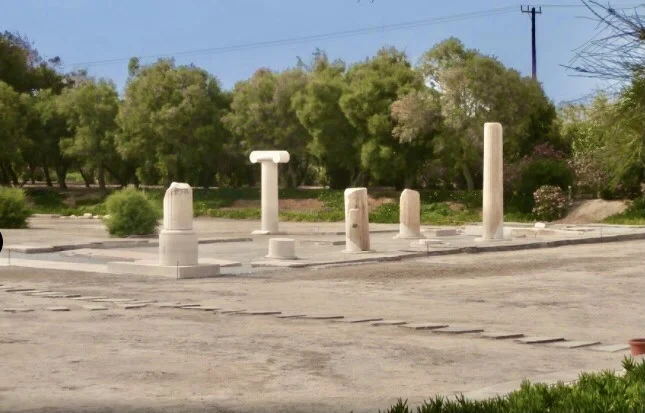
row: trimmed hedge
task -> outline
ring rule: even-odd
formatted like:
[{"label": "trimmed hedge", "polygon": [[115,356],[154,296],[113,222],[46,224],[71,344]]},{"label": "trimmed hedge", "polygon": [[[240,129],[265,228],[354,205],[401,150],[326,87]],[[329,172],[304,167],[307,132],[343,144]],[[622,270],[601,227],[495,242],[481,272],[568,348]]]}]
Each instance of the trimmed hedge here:
[{"label": "trimmed hedge", "polygon": [[[455,402],[439,396],[416,408],[416,413],[583,413],[643,413],[645,409],[645,359],[637,364],[631,357],[624,359],[623,364],[626,373],[622,378],[609,370],[599,373],[582,373],[577,382],[571,385],[561,383],[551,386],[544,384],[532,384],[525,380],[520,389],[505,396],[482,401],[470,401],[461,396]],[[385,412],[390,413],[413,413],[412,409],[407,405],[407,401],[400,400]]]},{"label": "trimmed hedge", "polygon": [[106,201],[106,207],[109,217],[106,221],[106,225],[108,230],[111,235],[122,237],[137,235],[141,236],[154,234],[161,214],[160,210],[152,203],[144,193],[132,188],[126,188],[126,189],[116,192],[109,196]]},{"label": "trimmed hedge", "polygon": [[21,189],[16,188],[0,187],[0,228],[23,228],[27,227],[27,219],[31,214],[30,208],[28,206],[24,191]]}]

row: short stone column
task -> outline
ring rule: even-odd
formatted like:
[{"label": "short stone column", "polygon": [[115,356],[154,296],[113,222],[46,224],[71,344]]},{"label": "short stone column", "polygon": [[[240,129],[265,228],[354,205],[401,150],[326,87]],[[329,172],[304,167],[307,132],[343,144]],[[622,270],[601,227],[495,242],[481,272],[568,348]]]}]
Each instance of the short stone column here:
[{"label": "short stone column", "polygon": [[159,264],[165,266],[186,266],[198,264],[198,239],[196,234],[193,230],[193,202],[192,189],[189,184],[173,182],[165,193],[163,205],[163,228],[159,236]]},{"label": "short stone column", "polygon": [[261,229],[253,231],[253,234],[260,234],[262,235],[278,233],[278,215],[279,211],[278,190],[278,163],[285,163],[289,162],[290,156],[287,151],[253,151],[250,155],[250,159],[252,163],[261,163]]},{"label": "short stone column", "polygon": [[425,238],[421,235],[420,228],[420,193],[417,191],[409,189],[404,189],[401,194],[400,199],[400,219],[399,234],[395,236],[395,238],[404,239],[414,239]]},{"label": "short stone column", "polygon": [[367,188],[347,188],[344,193],[345,215],[346,247],[344,252],[353,253],[368,251],[370,250],[369,217],[368,200]]},{"label": "short stone column", "polygon": [[290,238],[270,238],[269,241],[268,253],[265,258],[289,260],[297,259],[295,252],[295,240]]},{"label": "short stone column", "polygon": [[499,240],[503,239],[503,132],[501,123],[485,123],[484,128],[484,148],[483,171],[483,233],[482,240]]}]

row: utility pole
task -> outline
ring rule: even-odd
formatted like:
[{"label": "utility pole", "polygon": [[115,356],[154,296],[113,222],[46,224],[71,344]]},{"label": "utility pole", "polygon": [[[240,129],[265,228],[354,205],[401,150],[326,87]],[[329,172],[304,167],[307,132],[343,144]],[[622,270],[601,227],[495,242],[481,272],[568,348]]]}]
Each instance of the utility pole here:
[{"label": "utility pole", "polygon": [[532,35],[532,77],[535,81],[537,79],[536,46],[536,31],[535,22],[536,14],[543,14],[540,6],[537,11],[535,7],[527,6],[525,11],[524,6],[521,6],[521,13],[531,13]]}]

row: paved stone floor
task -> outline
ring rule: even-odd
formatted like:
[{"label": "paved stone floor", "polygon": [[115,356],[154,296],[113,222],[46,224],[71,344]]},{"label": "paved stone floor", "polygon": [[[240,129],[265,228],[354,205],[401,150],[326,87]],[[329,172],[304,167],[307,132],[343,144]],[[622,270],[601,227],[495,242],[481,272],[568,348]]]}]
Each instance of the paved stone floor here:
[{"label": "paved stone floor", "polygon": [[[0,380],[0,412],[151,411],[371,411],[384,410],[400,396],[415,405],[436,394],[465,393],[477,399],[513,389],[523,379],[573,381],[577,372],[619,368],[627,339],[641,335],[645,325],[643,240],[520,251],[436,256],[393,262],[314,269],[274,269],[200,280],[177,280],[113,274],[0,266],[0,349],[3,359]],[[397,320],[410,324],[445,325],[454,331],[471,330],[477,332],[441,335],[438,328],[412,329],[394,325],[373,326],[374,321],[343,323],[333,317]],[[601,344],[576,348],[557,347],[553,343],[520,344],[512,333],[533,337],[563,338],[565,342],[590,341]],[[241,248],[254,242],[231,244],[207,244],[200,247]],[[105,239],[93,223],[87,224],[90,238]],[[482,338],[483,334],[509,332],[507,339]],[[223,235],[203,229],[199,237]],[[597,351],[612,344],[615,352]],[[70,311],[50,311],[64,306]],[[245,231],[229,232],[232,237]]]},{"label": "paved stone floor", "polygon": [[[427,236],[439,243],[422,246],[413,240],[393,239],[398,230],[398,224],[370,224],[372,253],[344,254],[344,223],[281,223],[280,229],[296,242],[298,260],[280,261],[265,259],[270,236],[251,236],[251,232],[259,226],[259,222],[198,218],[193,225],[200,239],[199,258],[222,264],[222,274],[240,274],[272,271],[276,268],[337,265],[365,262],[379,262],[412,258],[428,254],[449,254],[458,253],[465,249],[542,247],[554,242],[560,243],[607,240],[613,237],[636,236],[645,239],[645,227],[609,226],[605,225],[579,226],[556,225],[537,232],[527,224],[508,224],[509,239],[499,242],[478,242],[478,226],[453,227],[457,235],[434,237],[429,231]],[[107,263],[113,261],[158,260],[157,238],[139,239],[111,239],[99,220],[38,217],[32,219],[28,230],[4,230],[5,248],[0,255],[0,265],[10,263],[14,265],[46,269],[77,270],[92,272],[108,272]],[[422,227],[424,231],[433,227]]]}]

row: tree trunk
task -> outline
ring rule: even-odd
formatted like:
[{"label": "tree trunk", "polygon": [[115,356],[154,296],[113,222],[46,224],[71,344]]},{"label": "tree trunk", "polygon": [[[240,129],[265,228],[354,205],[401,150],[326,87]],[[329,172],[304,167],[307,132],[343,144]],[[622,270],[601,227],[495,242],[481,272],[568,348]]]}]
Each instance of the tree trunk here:
[{"label": "tree trunk", "polygon": [[46,165],[47,164],[43,165],[43,171],[48,188],[53,186],[48,166]]},{"label": "tree trunk", "polygon": [[4,163],[0,161],[0,185],[9,186],[10,186],[10,180]]},{"label": "tree trunk", "polygon": [[78,169],[85,183],[86,188],[90,188],[92,181],[88,174],[85,173],[81,167],[78,168]]},{"label": "tree trunk", "polygon": [[61,165],[55,168],[56,175],[57,177],[58,185],[60,189],[67,189],[66,182],[67,166]]},{"label": "tree trunk", "polygon": [[17,175],[14,170],[11,164],[8,164],[7,167],[9,175],[14,186],[18,187],[20,185],[19,182]]},{"label": "tree trunk", "polygon": [[29,179],[32,185],[35,185],[35,169],[34,165],[30,163],[28,166],[29,172]]},{"label": "tree trunk", "polygon": [[462,170],[463,176],[466,182],[467,188],[470,191],[474,190],[474,182],[471,171],[470,170],[467,165],[462,165]]},{"label": "tree trunk", "polygon": [[101,190],[105,190],[106,186],[105,181],[105,170],[104,166],[102,162],[100,162],[98,166],[98,179],[99,187]]}]

